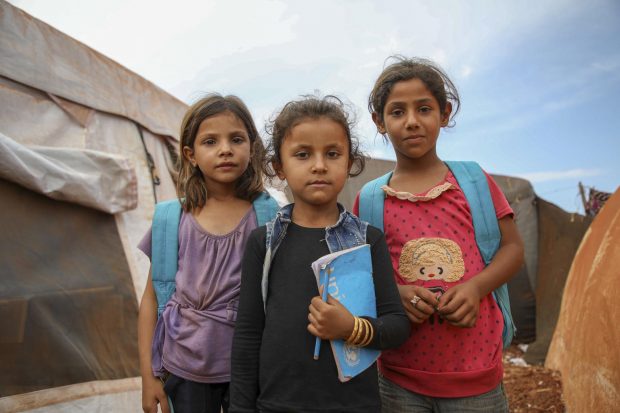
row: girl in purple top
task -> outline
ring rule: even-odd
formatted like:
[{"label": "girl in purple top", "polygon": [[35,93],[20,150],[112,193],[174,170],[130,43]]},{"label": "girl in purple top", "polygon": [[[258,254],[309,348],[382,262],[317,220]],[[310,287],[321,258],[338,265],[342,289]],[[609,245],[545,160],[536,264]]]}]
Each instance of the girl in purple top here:
[{"label": "girl in purple top", "polygon": [[[179,198],[184,199],[179,231],[178,271],[176,277],[176,290],[158,319],[157,314],[157,302],[150,272],[140,306],[138,326],[140,365],[142,380],[142,405],[145,413],[156,413],[158,403],[164,413],[170,412],[169,397],[176,413],[191,412],[218,412],[228,410],[228,390],[230,378],[230,357],[240,284],[241,271],[240,262],[247,238],[256,225],[256,216],[251,203],[263,190],[261,163],[264,153],[263,145],[249,111],[240,99],[234,96],[214,95],[205,96],[189,109],[182,122],[180,144],[181,153],[177,192]],[[151,230],[149,230],[138,247],[151,258]]]}]

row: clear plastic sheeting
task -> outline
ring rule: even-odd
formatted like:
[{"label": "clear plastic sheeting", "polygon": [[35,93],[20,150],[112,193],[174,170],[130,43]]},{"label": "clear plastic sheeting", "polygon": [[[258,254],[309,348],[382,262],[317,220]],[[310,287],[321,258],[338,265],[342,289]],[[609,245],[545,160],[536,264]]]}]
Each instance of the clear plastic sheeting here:
[{"label": "clear plastic sheeting", "polygon": [[137,342],[137,302],[126,255],[114,216],[73,203],[57,201],[29,190],[12,182],[0,179],[0,195],[4,212],[0,216],[0,254],[0,363],[3,373],[0,377],[0,403],[7,403],[2,397],[22,396],[26,393],[99,380],[116,380],[139,376]]},{"label": "clear plastic sheeting", "polygon": [[121,156],[96,151],[65,148],[27,147],[0,133],[0,177],[57,200],[72,202],[112,214],[131,210],[137,207],[138,202],[136,173],[129,160]]},{"label": "clear plastic sheeting", "polygon": [[97,412],[132,413],[141,412],[141,381],[139,377],[125,379],[93,381],[43,390],[5,398],[0,398],[0,412],[7,413],[17,412],[36,413],[93,413]]}]

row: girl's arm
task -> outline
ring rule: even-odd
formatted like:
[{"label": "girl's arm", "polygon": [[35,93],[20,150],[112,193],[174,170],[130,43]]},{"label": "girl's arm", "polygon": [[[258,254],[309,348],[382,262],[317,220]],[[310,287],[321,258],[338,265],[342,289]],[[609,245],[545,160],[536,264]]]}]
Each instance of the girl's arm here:
[{"label": "girl's arm", "polygon": [[441,315],[455,326],[464,327],[471,327],[475,325],[477,319],[480,300],[497,288],[511,279],[524,263],[524,250],[522,241],[512,216],[507,216],[499,220],[499,224],[501,235],[501,241],[499,249],[490,264],[479,273],[466,282],[451,288],[440,298],[438,310]]},{"label": "girl's arm", "polygon": [[[373,272],[377,310],[377,318],[364,317],[370,321],[374,330],[374,336],[368,347],[381,350],[398,347],[408,338],[410,331],[410,324],[401,304],[400,296],[394,280],[391,262],[385,238],[379,230],[373,227],[368,228],[367,242],[371,244]],[[313,298],[310,307],[309,323],[308,330],[314,335],[326,339],[345,339],[349,337],[354,327],[353,317],[345,307],[332,297],[328,295],[328,302],[323,302],[320,296]]]},{"label": "girl's arm", "polygon": [[150,269],[146,286],[140,305],[138,319],[138,346],[139,352],[140,370],[142,378],[142,406],[144,413],[157,413],[157,405],[160,404],[162,413],[169,413],[168,399],[163,389],[163,385],[159,378],[155,377],[152,372],[151,363],[151,352],[153,336],[157,319],[157,303],[154,289],[152,283],[152,278]]},{"label": "girl's arm", "polygon": [[240,297],[234,335],[231,360],[232,368],[230,391],[230,413],[258,412],[256,404],[259,394],[258,378],[259,374],[259,356],[265,320],[261,289],[262,271],[266,251],[265,242],[265,228],[261,227],[250,235],[246,247],[242,263],[242,276]]}]

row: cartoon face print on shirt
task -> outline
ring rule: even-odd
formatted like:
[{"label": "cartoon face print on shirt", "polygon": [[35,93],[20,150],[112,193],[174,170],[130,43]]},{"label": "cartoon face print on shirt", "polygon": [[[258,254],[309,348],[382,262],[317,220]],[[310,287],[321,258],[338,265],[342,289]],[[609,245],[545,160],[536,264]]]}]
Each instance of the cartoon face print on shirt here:
[{"label": "cartoon face print on shirt", "polygon": [[401,277],[410,282],[418,280],[430,281],[435,280],[449,282],[455,282],[462,278],[465,272],[465,268],[460,247],[452,240],[441,238],[419,238],[407,242],[403,247],[399,261],[399,270]]}]

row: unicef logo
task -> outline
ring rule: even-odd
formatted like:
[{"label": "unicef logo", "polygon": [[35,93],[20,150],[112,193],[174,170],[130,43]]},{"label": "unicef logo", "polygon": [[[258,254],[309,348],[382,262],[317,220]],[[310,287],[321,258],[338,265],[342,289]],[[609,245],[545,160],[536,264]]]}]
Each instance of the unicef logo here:
[{"label": "unicef logo", "polygon": [[345,343],[344,348],[345,360],[347,364],[348,365],[352,367],[360,363],[360,349],[359,347],[350,345]]}]

